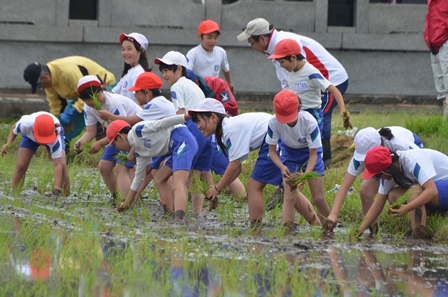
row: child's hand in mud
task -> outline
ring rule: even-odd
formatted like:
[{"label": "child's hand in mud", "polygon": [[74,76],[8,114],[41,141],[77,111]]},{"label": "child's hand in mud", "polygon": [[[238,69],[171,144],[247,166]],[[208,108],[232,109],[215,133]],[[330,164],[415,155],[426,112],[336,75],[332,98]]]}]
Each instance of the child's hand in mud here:
[{"label": "child's hand in mud", "polygon": [[93,154],[97,153],[102,147],[101,143],[99,142],[101,141],[97,141],[93,143],[89,152]]},{"label": "child's hand in mud", "polygon": [[123,212],[129,209],[129,207],[130,207],[128,203],[124,202],[122,203],[117,207],[117,211],[119,212]]},{"label": "child's hand in mud", "polygon": [[219,194],[220,193],[216,187],[216,185],[211,185],[208,189],[205,195],[205,197],[208,201],[209,200],[213,201]]},{"label": "child's hand in mud", "polygon": [[82,150],[83,149],[82,145],[80,141],[77,141],[74,145],[74,150],[76,154],[79,154]]},{"label": "child's hand in mud", "polygon": [[337,223],[337,221],[333,221],[333,220],[327,218],[322,226],[324,229],[324,230],[332,232],[335,227],[336,227]]},{"label": "child's hand in mud", "polygon": [[282,166],[281,171],[282,176],[285,178],[286,178],[290,177],[290,173],[291,174],[287,166]]}]

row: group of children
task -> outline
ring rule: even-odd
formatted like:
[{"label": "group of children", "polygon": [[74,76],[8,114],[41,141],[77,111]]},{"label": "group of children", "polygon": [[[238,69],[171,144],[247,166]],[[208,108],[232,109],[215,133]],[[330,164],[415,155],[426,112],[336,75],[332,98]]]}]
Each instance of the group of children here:
[{"label": "group of children", "polygon": [[[305,60],[298,42],[293,39],[284,39],[278,43],[269,59],[273,59],[288,72],[288,88],[276,94],[273,101],[275,114],[251,112],[238,115],[238,107],[232,92],[233,88],[226,53],[217,43],[220,32],[218,24],[210,19],[199,24],[198,36],[201,43],[185,55],[172,50],[154,61],[170,89],[170,101],[160,92],[163,82],[149,67],[146,51],[148,44],[146,37],[138,33],[119,35],[124,65],[121,80],[109,91],[105,84],[106,78],[88,74],[79,80],[77,88],[79,98],[84,101],[85,133],[72,145],[76,153],[95,137],[98,123],[106,130],[106,138],[95,141],[89,150],[94,153],[105,147],[98,167],[113,200],[118,196],[126,199],[116,208],[121,212],[131,207],[151,180],[155,182],[165,214],[182,220],[187,212],[188,186],[196,179],[203,179],[210,185],[205,194],[190,189],[193,216],[200,216],[205,197],[216,207],[217,197],[225,187],[229,187],[233,195],[240,199],[247,196],[250,223],[257,226],[262,222],[264,210],[263,188],[268,184],[283,188],[284,199],[282,213],[283,222],[287,228],[294,229],[295,210],[310,223],[332,229],[336,226],[337,217],[346,194],[356,177],[365,166],[364,179],[360,193],[364,214],[368,217],[359,228],[359,233],[373,226],[386,200],[393,202],[409,188],[419,184],[420,188],[407,204],[390,210],[393,215],[400,216],[412,211],[413,229],[418,236],[425,230],[425,204],[437,208],[448,208],[448,203],[442,194],[448,185],[447,156],[422,148],[421,140],[410,131],[400,127],[364,128],[355,137],[355,152],[331,210],[324,197],[322,147],[323,116],[321,106],[321,92],[330,92],[336,100],[343,118],[348,119],[350,115],[346,110],[342,94],[313,66]],[[64,149],[64,131],[57,118],[46,112],[38,112],[21,118],[12,128],[7,142],[2,149],[2,155],[6,154],[6,147],[21,133],[22,139],[12,185],[15,189],[24,176],[32,156],[39,145],[45,145],[52,155],[55,170],[54,193],[68,195],[70,188]],[[319,176],[308,180],[313,204],[300,192],[301,187],[292,188],[288,182],[292,174],[314,172]],[[242,163],[257,149],[258,156],[246,188],[238,178],[242,170]],[[128,154],[128,161],[120,161],[117,155],[121,152]],[[217,183],[213,182],[212,171],[222,176]],[[221,70],[227,82],[218,78]],[[380,193],[374,202],[376,192]]]}]

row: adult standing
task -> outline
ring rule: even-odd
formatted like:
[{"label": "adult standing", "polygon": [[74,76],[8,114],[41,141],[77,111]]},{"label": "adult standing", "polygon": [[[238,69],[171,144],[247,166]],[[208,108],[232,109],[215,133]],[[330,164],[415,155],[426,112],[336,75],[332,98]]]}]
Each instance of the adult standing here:
[{"label": "adult standing", "polygon": [[436,90],[438,93],[437,99],[444,99],[444,117],[445,119],[448,109],[448,32],[448,24],[447,20],[448,16],[448,1],[442,0],[428,0],[428,10],[425,23],[424,39],[431,52],[431,63]]},{"label": "adult standing", "polygon": [[[253,49],[263,54],[272,55],[275,47],[282,39],[293,39],[297,41],[301,48],[301,53],[306,60],[320,71],[325,78],[338,88],[343,96],[348,86],[348,75],[341,63],[332,55],[318,42],[308,37],[289,32],[282,31],[278,31],[266,20],[262,18],[256,18],[249,22],[243,32],[236,37],[240,41],[247,40]],[[331,134],[331,124],[332,112],[337,103],[334,97],[327,91],[322,94],[322,108],[324,116],[324,124],[322,132],[323,160],[327,169],[331,161],[331,148],[330,144]],[[276,70],[277,76],[281,84],[282,89],[291,89],[288,84],[287,73],[285,69],[280,66],[279,62],[273,59],[272,62]]]},{"label": "adult standing", "polygon": [[79,56],[69,56],[44,63],[35,62],[30,64],[25,68],[23,76],[25,80],[31,85],[31,91],[34,95],[38,88],[46,89],[45,90],[49,104],[50,113],[58,117],[60,122],[65,128],[66,133],[65,142],[67,143],[80,134],[85,127],[83,114],[84,104],[83,100],[79,99],[77,89],[79,80],[86,75],[93,75],[105,80],[104,84],[111,86],[115,83],[115,78],[113,74],[95,62],[85,57]]}]

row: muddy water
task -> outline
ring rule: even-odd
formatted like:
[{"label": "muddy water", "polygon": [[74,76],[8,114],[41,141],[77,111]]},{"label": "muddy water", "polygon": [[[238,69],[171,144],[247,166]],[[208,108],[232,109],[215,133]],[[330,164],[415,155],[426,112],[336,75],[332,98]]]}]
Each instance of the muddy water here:
[{"label": "muddy water", "polygon": [[357,242],[341,242],[337,236],[347,231],[341,228],[331,237],[310,237],[310,228],[301,224],[296,235],[275,236],[275,225],[267,223],[261,232],[254,233],[249,231],[246,221],[246,206],[234,208],[232,218],[226,220],[225,213],[205,212],[199,220],[188,219],[182,223],[161,219],[161,210],[156,200],[146,199],[134,211],[119,215],[103,201],[94,197],[70,197],[62,201],[54,202],[31,191],[18,199],[6,196],[0,199],[0,296],[448,296],[447,246],[432,245],[430,241],[414,240],[406,238],[395,244],[393,238],[385,235],[381,241],[369,239],[367,235]]}]

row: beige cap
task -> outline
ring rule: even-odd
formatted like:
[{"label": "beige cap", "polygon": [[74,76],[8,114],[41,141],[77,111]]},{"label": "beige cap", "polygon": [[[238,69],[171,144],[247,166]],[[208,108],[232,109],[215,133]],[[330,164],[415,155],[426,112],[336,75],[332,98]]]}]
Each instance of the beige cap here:
[{"label": "beige cap", "polygon": [[271,33],[271,29],[269,29],[270,25],[268,21],[263,18],[257,18],[247,23],[247,27],[246,28],[242,33],[237,36],[238,41],[244,41],[251,37],[252,36],[257,36],[261,35],[270,34]]}]

